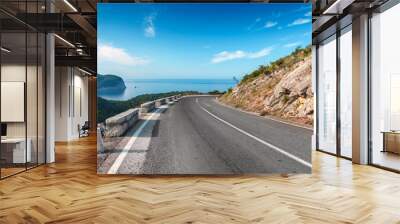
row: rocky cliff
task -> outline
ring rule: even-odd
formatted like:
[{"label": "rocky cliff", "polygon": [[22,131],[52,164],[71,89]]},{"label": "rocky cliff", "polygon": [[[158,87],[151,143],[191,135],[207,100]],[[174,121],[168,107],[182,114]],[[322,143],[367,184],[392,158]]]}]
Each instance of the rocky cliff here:
[{"label": "rocky cliff", "polygon": [[306,125],[312,125],[314,108],[311,75],[311,51],[308,47],[303,49],[298,49],[290,55],[271,63],[268,67],[262,66],[256,71],[248,75],[235,87],[219,98],[221,102],[244,110],[258,113],[263,116],[272,116],[298,123]]}]

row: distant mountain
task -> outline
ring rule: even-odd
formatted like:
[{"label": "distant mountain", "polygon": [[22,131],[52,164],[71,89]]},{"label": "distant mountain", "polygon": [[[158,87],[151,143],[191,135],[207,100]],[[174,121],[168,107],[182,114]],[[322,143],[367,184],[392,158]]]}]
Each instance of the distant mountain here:
[{"label": "distant mountain", "polygon": [[279,59],[266,66],[262,65],[256,70],[245,76],[238,85],[219,98],[220,102],[245,110],[258,113],[262,116],[273,116],[310,126],[313,122],[313,115],[314,111],[313,98],[311,75],[311,47],[306,48],[299,48],[287,56]]},{"label": "distant mountain", "polygon": [[122,93],[126,88],[126,86],[122,78],[118,76],[114,75],[106,74],[108,75],[102,75],[98,74],[97,79],[97,85],[98,91],[100,94],[103,93]]}]

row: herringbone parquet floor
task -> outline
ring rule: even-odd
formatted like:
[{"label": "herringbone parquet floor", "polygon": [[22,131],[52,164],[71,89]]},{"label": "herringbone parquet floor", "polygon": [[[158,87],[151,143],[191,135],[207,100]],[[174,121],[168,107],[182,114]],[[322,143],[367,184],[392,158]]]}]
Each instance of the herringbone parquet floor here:
[{"label": "herringbone parquet floor", "polygon": [[143,177],[121,176],[97,176],[96,171],[96,150],[95,137],[67,144],[57,144],[57,163],[40,167],[10,178],[0,181],[0,223],[179,223],[372,223],[400,223],[400,175],[372,167],[353,165],[348,161],[318,152],[313,153],[313,175],[288,175],[217,177],[194,176],[186,177]]}]

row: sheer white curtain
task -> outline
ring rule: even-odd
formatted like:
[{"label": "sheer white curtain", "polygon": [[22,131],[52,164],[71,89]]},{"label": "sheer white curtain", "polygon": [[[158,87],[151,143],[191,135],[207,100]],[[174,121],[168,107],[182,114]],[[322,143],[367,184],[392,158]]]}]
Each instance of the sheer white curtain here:
[{"label": "sheer white curtain", "polygon": [[340,39],[340,107],[341,135],[341,155],[351,158],[352,154],[352,36],[351,25],[343,30]]},{"label": "sheer white curtain", "polygon": [[318,126],[318,133],[319,135],[318,144],[319,149],[336,154],[336,80],[336,36],[332,36],[326,41],[319,45],[318,52],[318,115],[319,119]]}]

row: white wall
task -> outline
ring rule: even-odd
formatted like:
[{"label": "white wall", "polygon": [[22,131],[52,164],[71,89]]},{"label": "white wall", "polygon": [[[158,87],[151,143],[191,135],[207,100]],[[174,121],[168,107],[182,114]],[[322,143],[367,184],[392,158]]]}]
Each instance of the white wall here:
[{"label": "white wall", "polygon": [[[26,67],[25,64],[21,65],[22,64],[3,64],[1,67],[1,81],[6,82],[14,82],[14,81],[27,83],[25,79],[26,75],[26,68],[29,74],[33,69],[36,69],[34,67],[30,66]],[[7,125],[7,131],[8,137],[25,137],[25,130],[26,122],[8,122]],[[36,97],[36,90],[32,93],[28,92],[27,94],[28,98]],[[34,120],[31,118],[32,114],[28,114],[28,121]],[[32,100],[31,99],[27,99],[27,100],[29,104]],[[1,110],[7,110],[7,108],[1,108]],[[29,125],[30,128],[33,125]]]},{"label": "white wall", "polygon": [[68,141],[79,138],[78,125],[83,125],[88,119],[88,78],[76,68],[68,67],[56,67],[56,80],[55,87],[56,85],[55,98],[55,127],[56,131],[55,136],[55,141]]},{"label": "white wall", "polygon": [[[40,163],[44,163],[45,144],[44,139],[45,132],[44,127],[45,126],[44,113],[44,83],[43,79],[44,75],[41,71],[41,67],[29,65],[13,63],[4,63],[1,67],[1,82],[22,82],[26,85],[26,98],[23,103],[22,107],[16,108],[9,107],[1,107],[2,112],[11,113],[22,113],[23,117],[26,111],[26,121],[25,117],[19,122],[6,122],[7,126],[7,137],[12,138],[24,138],[26,135],[29,140],[29,148],[31,149],[32,161],[35,162],[37,157]],[[18,93],[24,95],[25,89],[20,89]],[[6,94],[3,91],[6,90],[2,88],[2,94]],[[7,95],[2,95],[2,98],[7,97]],[[11,111],[13,110],[20,110],[18,111]]]},{"label": "white wall", "polygon": [[72,111],[71,128],[72,126],[71,134],[74,138],[78,138],[79,136],[78,129],[78,125],[83,125],[85,121],[88,121],[88,78],[80,75],[83,73],[79,73],[79,75],[76,75],[77,70],[75,70],[74,81],[73,86],[74,84],[74,90],[73,94],[72,99],[74,99],[74,108],[73,106]]},{"label": "white wall", "polygon": [[69,91],[70,77],[69,72],[69,68],[65,67],[56,67],[55,70],[55,141],[67,141],[69,137],[68,138],[69,128],[68,120],[69,114],[69,94],[68,96]]},{"label": "white wall", "polygon": [[[25,82],[26,68],[24,63],[24,65],[14,64],[3,64],[1,67],[1,81],[12,81]],[[25,129],[26,125],[25,122],[9,122],[11,123],[7,123],[7,137],[25,137]],[[1,110],[7,110],[7,108],[1,108]]]}]

